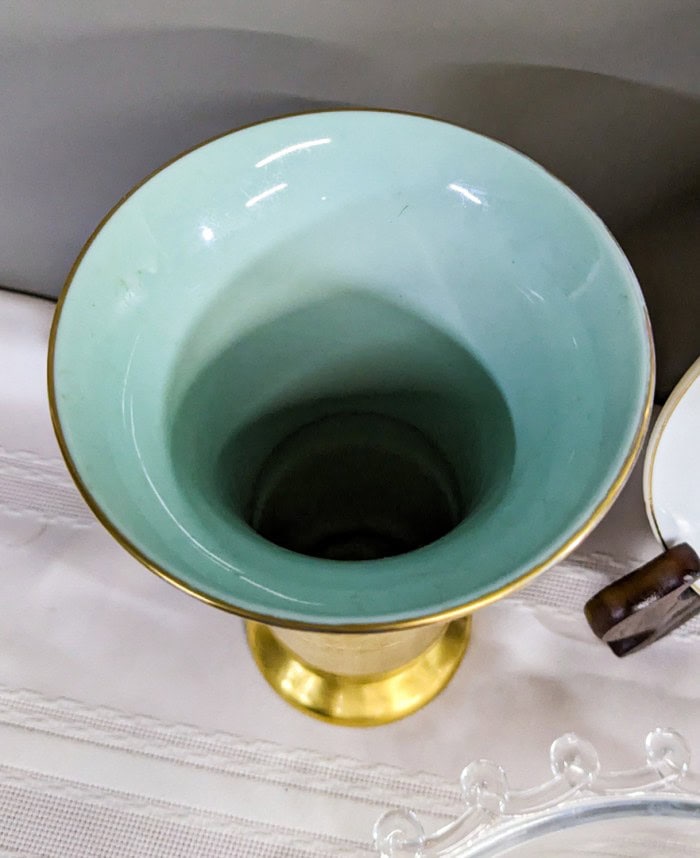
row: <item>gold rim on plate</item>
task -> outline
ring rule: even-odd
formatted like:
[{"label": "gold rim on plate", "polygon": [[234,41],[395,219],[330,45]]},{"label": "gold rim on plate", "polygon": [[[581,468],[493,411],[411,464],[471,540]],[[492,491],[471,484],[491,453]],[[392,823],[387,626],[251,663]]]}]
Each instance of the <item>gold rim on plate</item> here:
[{"label": "gold rim on plate", "polygon": [[654,507],[652,485],[655,463],[662,436],[676,409],[694,382],[700,378],[700,357],[689,368],[674,388],[671,394],[661,410],[650,435],[644,462],[643,483],[643,491],[647,515],[654,534],[663,547],[668,550],[668,546],[661,533]]}]

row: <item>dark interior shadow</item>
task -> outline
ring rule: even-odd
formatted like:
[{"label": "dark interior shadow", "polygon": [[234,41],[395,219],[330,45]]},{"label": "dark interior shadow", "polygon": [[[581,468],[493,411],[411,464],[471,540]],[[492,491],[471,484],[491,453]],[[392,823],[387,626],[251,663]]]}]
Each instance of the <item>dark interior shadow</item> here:
[{"label": "dark interior shadow", "polygon": [[368,60],[346,49],[306,39],[267,33],[213,30],[119,33],[50,45],[28,46],[0,57],[0,112],[3,128],[0,138],[2,193],[0,197],[0,282],[11,289],[56,296],[77,253],[103,215],[138,181],[181,151],[229,129],[277,115],[346,103],[340,86],[332,87],[341,72],[357,80],[371,73]]},{"label": "dark interior shadow", "polygon": [[606,222],[630,258],[645,293],[655,335],[658,363],[657,397],[663,400],[700,351],[700,292],[695,283],[700,257],[697,240],[700,210],[700,100],[668,90],[595,73],[559,68],[512,65],[448,65],[436,68],[417,84],[424,100],[436,114],[511,145],[536,160],[576,191]]}]

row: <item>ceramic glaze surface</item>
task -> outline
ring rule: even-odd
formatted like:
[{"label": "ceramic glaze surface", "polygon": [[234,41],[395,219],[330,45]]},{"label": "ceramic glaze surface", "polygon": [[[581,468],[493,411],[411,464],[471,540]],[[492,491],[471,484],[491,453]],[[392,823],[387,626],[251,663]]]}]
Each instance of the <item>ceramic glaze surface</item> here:
[{"label": "ceramic glaze surface", "polygon": [[[95,509],[149,564],[199,594],[246,614],[321,627],[405,622],[475,604],[545,563],[583,530],[618,478],[643,428],[653,364],[643,301],[633,271],[601,222],[577,197],[533,162],[502,145],[446,123],[409,115],[369,111],[333,111],[279,119],[232,133],[187,154],[147,181],[114,211],[93,239],[75,270],[58,319],[52,367],[54,405],[65,450]],[[250,485],[270,450],[308,422],[344,412],[378,414],[416,427],[451,464],[464,502],[461,519],[446,535],[415,551],[378,560],[337,561],[295,553],[261,538],[247,522],[245,511]]]}]

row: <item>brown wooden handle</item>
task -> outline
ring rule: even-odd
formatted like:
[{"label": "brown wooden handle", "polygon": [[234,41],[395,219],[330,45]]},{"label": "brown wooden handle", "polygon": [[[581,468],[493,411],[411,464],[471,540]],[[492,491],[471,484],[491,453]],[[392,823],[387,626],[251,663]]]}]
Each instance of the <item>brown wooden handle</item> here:
[{"label": "brown wooden handle", "polygon": [[700,559],[692,548],[684,543],[668,550],[653,560],[604,588],[587,602],[584,609],[585,615],[592,630],[617,656],[622,657],[642,649],[670,632],[700,611],[700,595],[691,588],[700,577]]}]

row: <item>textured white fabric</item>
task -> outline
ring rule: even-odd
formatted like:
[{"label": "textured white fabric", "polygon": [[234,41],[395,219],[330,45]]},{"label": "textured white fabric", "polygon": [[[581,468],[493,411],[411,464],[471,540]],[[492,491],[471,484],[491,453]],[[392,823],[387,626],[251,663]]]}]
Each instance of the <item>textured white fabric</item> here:
[{"label": "textured white fabric", "polygon": [[608,767],[634,765],[645,732],[657,725],[675,726],[700,752],[698,619],[637,656],[619,661],[591,635],[581,614],[584,600],[606,582],[659,552],[642,510],[639,467],[607,519],[571,558],[518,593],[476,614],[472,644],[454,680],[435,702],[402,722],[369,731],[332,727],[303,716],[275,696],[259,676],[246,649],[241,621],[192,599],[144,570],[96,523],[73,487],[53,440],[45,394],[46,343],[53,303],[0,291],[0,855],[90,856],[249,856],[364,855],[370,848],[371,823],[388,806],[414,807],[430,829],[458,813],[458,772],[471,758],[493,757],[506,766],[516,786],[540,781],[546,774],[546,750],[556,735],[573,730],[594,741]]}]

